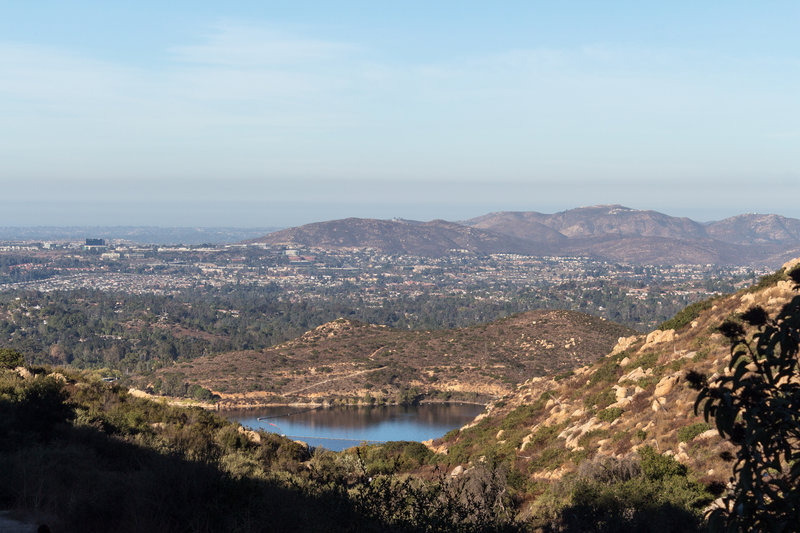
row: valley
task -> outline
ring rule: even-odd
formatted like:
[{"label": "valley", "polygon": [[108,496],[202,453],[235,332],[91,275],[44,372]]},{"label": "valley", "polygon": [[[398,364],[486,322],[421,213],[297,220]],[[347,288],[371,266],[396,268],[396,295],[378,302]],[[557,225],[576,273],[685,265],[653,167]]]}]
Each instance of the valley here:
[{"label": "valley", "polygon": [[[559,524],[568,530],[584,530],[600,516],[631,524],[654,517],[677,530],[703,529],[702,515],[725,495],[735,446],[693,408],[698,393],[689,386],[690,375],[730,376],[730,346],[718,327],[757,305],[773,316],[797,294],[789,273],[800,261],[791,261],[770,275],[763,267],[613,263],[594,258],[452,251],[443,256],[391,256],[372,249],[289,248],[287,244],[158,247],[144,253],[114,246],[115,258],[101,258],[97,251],[32,245],[3,257],[8,283],[0,293],[0,332],[4,337],[0,374],[3,464],[13,475],[0,486],[18,508],[47,508],[65,524],[73,519],[56,511],[70,492],[63,486],[49,492],[49,504],[33,503],[20,496],[16,480],[44,483],[32,466],[43,461],[64,479],[98,476],[111,480],[118,457],[136,457],[135,464],[159,465],[160,473],[134,478],[135,491],[152,491],[171,475],[204,479],[216,494],[269,494],[294,511],[286,515],[268,505],[237,504],[262,517],[272,513],[284,524],[320,525],[316,513],[299,520],[294,514],[311,500],[367,529],[393,524],[413,529],[428,520],[462,520],[463,530],[537,531]],[[327,416],[331,425],[366,427],[390,418],[457,409],[458,401],[479,414],[415,439],[425,442],[380,442],[380,433],[316,432]],[[436,494],[438,505],[408,516],[423,494]],[[104,523],[90,491],[76,495]],[[156,512],[157,521],[186,512],[180,507]],[[72,467],[59,464],[56,449],[68,449]],[[206,523],[227,521],[213,513],[200,515]],[[135,509],[148,509],[151,503],[135,500]],[[99,453],[108,459],[95,464],[89,458]],[[761,243],[760,232],[747,238]]]}]

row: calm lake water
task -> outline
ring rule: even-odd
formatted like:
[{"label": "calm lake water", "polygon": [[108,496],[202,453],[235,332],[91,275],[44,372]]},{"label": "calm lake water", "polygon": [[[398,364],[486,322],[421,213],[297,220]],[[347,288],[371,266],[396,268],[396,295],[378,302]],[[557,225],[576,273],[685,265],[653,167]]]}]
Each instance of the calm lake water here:
[{"label": "calm lake water", "polygon": [[253,410],[229,411],[221,413],[229,419],[237,421],[244,426],[285,435],[296,440],[302,440],[312,446],[338,451],[357,445],[365,441],[383,442],[388,441],[421,441],[439,437],[453,429],[463,426],[484,410],[482,406],[465,404],[424,404],[417,406],[344,407],[310,409],[285,407],[272,407]]}]

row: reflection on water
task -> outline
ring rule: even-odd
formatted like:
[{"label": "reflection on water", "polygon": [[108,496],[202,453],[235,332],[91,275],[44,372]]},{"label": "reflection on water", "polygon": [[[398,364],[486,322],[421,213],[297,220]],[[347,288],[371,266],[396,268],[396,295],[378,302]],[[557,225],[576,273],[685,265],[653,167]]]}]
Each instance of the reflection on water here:
[{"label": "reflection on water", "polygon": [[358,444],[363,441],[382,441],[398,440],[421,441],[439,437],[451,430],[467,423],[483,410],[483,406],[463,404],[424,404],[417,406],[344,407],[312,409],[281,407],[272,407],[255,410],[239,411],[227,411],[223,413],[227,418],[238,421],[245,426],[282,434],[308,442],[311,446],[321,446],[333,450],[341,450]]}]

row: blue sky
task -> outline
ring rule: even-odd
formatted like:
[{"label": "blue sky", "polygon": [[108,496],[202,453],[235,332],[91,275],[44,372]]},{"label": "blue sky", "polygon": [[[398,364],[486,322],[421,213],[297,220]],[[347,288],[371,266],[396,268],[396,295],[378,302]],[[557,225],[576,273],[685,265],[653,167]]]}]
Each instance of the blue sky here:
[{"label": "blue sky", "polygon": [[800,40],[796,29],[800,8],[796,2],[301,2],[38,2],[3,2],[0,37],[0,225],[79,225],[282,226],[349,216],[462,219],[497,210],[553,211],[610,202],[709,221],[743,212],[772,212],[800,218]]}]

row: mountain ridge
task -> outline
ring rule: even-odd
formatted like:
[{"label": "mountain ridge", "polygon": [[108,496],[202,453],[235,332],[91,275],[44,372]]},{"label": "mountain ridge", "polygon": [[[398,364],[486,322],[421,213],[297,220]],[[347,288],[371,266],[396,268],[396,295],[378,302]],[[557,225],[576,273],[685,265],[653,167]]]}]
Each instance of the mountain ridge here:
[{"label": "mountain ridge", "polygon": [[479,254],[509,253],[528,255],[588,256],[609,261],[648,264],[685,264],[766,265],[774,268],[800,253],[800,220],[776,215],[745,214],[707,223],[700,223],[685,217],[675,217],[651,210],[638,210],[615,204],[584,207],[548,214],[531,211],[501,211],[458,222],[434,220],[428,222],[355,218],[318,222],[275,232],[247,242],[325,249],[352,249],[369,248],[389,254],[441,257],[457,249]]}]

